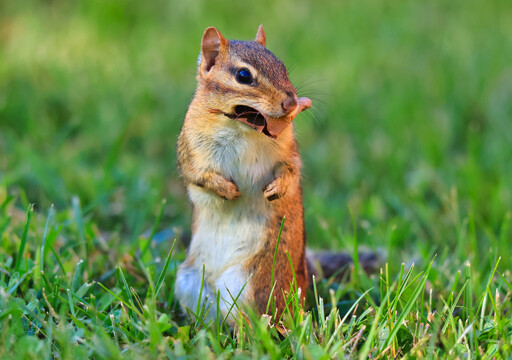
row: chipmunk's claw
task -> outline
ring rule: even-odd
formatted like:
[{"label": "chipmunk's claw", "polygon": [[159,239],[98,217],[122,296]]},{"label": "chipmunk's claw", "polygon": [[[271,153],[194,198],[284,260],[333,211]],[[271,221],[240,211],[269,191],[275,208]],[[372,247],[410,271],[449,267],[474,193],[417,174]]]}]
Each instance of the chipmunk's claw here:
[{"label": "chipmunk's claw", "polygon": [[241,194],[239,190],[238,189],[237,185],[230,181],[228,181],[225,186],[222,190],[222,194],[220,194],[221,197],[227,200],[235,200],[241,196]]},{"label": "chipmunk's claw", "polygon": [[241,196],[240,192],[237,185],[231,180],[226,179],[222,176],[215,174],[211,175],[210,190],[217,194],[221,198],[225,200],[235,200]]},{"label": "chipmunk's claw", "polygon": [[282,183],[279,178],[273,181],[269,184],[263,189],[264,195],[264,196],[267,200],[272,201],[280,198],[285,195],[286,189],[283,189]]}]

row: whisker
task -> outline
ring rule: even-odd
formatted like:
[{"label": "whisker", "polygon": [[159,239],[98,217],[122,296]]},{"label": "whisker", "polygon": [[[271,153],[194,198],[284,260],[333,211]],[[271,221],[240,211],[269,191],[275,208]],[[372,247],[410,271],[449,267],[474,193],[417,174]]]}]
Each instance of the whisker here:
[{"label": "whisker", "polygon": [[314,113],[315,112],[310,112],[309,114],[308,112],[308,117],[312,118],[315,122],[317,126],[320,126],[320,123],[317,117]]},{"label": "whisker", "polygon": [[287,70],[288,74],[291,74],[296,67],[295,64],[293,64],[289,66],[288,65]]},{"label": "whisker", "polygon": [[324,100],[316,97],[310,96],[309,97],[310,99],[316,103],[321,103],[321,104],[326,106],[330,108],[332,106],[331,102]]},{"label": "whisker", "polygon": [[324,79],[315,79],[311,76],[308,77],[302,80],[303,81],[299,83],[297,87],[298,88],[300,89],[310,85],[327,81]]}]

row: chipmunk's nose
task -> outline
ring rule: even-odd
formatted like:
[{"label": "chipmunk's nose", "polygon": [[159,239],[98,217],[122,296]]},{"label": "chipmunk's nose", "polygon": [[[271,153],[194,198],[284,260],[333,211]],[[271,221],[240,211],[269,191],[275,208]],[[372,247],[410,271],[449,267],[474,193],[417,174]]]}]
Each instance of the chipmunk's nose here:
[{"label": "chipmunk's nose", "polygon": [[296,109],[297,105],[297,100],[295,96],[293,95],[289,95],[281,104],[282,108],[287,115],[289,113]]}]

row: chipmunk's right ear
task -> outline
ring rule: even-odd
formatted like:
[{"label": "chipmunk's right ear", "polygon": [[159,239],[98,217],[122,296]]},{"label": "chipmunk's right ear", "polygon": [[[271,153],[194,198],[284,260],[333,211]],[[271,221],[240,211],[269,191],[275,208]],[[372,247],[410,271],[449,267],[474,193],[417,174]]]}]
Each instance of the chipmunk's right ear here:
[{"label": "chipmunk's right ear", "polygon": [[259,26],[255,40],[255,42],[256,42],[264,46],[266,46],[266,36],[263,27],[264,26],[260,24]]},{"label": "chipmunk's right ear", "polygon": [[201,68],[207,72],[215,65],[216,59],[220,52],[224,51],[228,48],[229,44],[228,40],[224,38],[222,34],[214,27],[208,27],[205,31],[202,38],[201,49]]}]

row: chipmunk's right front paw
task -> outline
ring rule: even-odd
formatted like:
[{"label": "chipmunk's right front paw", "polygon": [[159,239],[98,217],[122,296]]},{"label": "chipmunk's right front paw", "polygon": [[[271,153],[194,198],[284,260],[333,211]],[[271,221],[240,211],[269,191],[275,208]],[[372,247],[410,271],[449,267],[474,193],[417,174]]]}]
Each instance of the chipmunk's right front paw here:
[{"label": "chipmunk's right front paw", "polygon": [[226,200],[234,200],[238,198],[241,194],[236,184],[232,181],[227,179],[221,175],[215,173],[211,173],[210,176],[207,187],[217,195],[222,198]]},{"label": "chipmunk's right front paw", "polygon": [[227,179],[223,176],[215,172],[206,172],[200,180],[194,183],[196,185],[204,188],[214,193],[218,196],[226,200],[234,200],[241,196],[241,194],[236,184],[232,181]]},{"label": "chipmunk's right front paw", "polygon": [[217,195],[224,199],[229,200],[234,200],[241,196],[241,194],[236,184],[230,180],[224,179],[223,183],[219,186],[216,190]]}]

